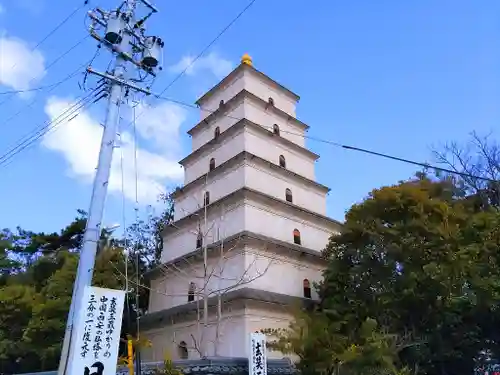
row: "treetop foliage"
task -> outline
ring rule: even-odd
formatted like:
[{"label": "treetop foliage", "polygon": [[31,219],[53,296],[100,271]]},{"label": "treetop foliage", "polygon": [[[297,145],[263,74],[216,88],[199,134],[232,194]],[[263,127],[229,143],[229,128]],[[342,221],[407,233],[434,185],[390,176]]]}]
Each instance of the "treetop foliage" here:
[{"label": "treetop foliage", "polygon": [[[58,233],[38,233],[18,228],[13,231],[5,229],[0,232],[0,373],[15,373],[57,370],[75,276],[86,223],[86,212],[79,210],[75,219]],[[111,231],[102,230],[93,279],[93,285],[115,289],[124,289],[126,282],[124,276],[126,267],[130,280],[135,280],[138,275],[141,285],[146,284],[143,275],[159,261],[162,249],[161,232],[164,226],[169,224],[173,217],[173,202],[168,196],[160,197],[164,204],[162,213],[158,215],[149,210],[147,217],[127,228],[125,238],[116,238]],[[128,293],[122,326],[122,337],[135,333],[135,323],[137,314],[146,310],[149,296],[147,288],[139,288],[130,281],[129,288],[139,292],[139,303],[137,307],[135,293]],[[125,249],[130,256],[125,256]],[[123,344],[122,354],[126,348]]]},{"label": "treetop foliage", "polygon": [[[500,149],[497,144],[474,136],[472,146],[466,153],[455,144],[445,150],[440,161],[462,174],[458,175],[428,171],[417,173],[415,178],[371,191],[364,201],[348,209],[342,233],[332,237],[322,253],[329,262],[321,282],[317,285],[320,301],[313,311],[300,310],[295,313],[295,320],[285,330],[273,329],[265,330],[271,340],[268,347],[295,354],[300,360],[299,369],[306,375],[383,374],[469,375],[500,356],[500,266],[500,235],[499,184],[492,182],[500,176]],[[478,181],[471,176],[473,172],[486,179]],[[450,153],[459,157],[447,159]]]}]

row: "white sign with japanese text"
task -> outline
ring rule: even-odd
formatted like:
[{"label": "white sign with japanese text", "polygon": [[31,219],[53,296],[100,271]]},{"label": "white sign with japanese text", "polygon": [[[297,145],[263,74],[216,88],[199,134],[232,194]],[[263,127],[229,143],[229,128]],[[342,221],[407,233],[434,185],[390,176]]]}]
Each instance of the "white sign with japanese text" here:
[{"label": "white sign with japanese text", "polygon": [[76,341],[72,347],[69,374],[82,375],[116,375],[118,353],[125,295],[125,291],[92,287],[87,287],[82,305],[75,327]]},{"label": "white sign with japanese text", "polygon": [[249,367],[249,375],[267,375],[267,360],[266,337],[263,333],[250,333],[250,344]]}]

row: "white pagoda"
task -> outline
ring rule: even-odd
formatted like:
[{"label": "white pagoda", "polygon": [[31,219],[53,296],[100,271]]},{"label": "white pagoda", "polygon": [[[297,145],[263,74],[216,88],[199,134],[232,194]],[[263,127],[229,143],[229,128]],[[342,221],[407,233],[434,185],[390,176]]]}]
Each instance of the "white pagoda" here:
[{"label": "white pagoda", "polygon": [[[315,181],[315,163],[319,156],[306,148],[304,135],[309,127],[294,116],[299,96],[253,67],[251,58],[245,54],[240,65],[196,102],[202,111],[200,121],[187,132],[192,137],[192,152],[180,162],[185,171],[184,186],[175,192],[175,222],[165,230],[162,266],[151,273],[151,293],[148,313],[141,318],[141,335],[152,341],[152,347],[143,351],[142,361],[163,361],[166,352],[174,359],[195,359],[205,356],[246,357],[249,352],[249,333],[268,328],[285,328],[290,320],[293,305],[316,298],[313,282],[320,280],[326,262],[319,256],[331,235],[340,232],[340,223],[326,216],[326,198],[329,188]],[[269,357],[284,357],[281,353],[270,352]]]}]

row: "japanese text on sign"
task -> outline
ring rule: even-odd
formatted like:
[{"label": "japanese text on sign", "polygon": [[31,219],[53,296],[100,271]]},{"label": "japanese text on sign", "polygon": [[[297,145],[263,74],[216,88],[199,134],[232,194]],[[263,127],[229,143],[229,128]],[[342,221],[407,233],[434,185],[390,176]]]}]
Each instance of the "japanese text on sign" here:
[{"label": "japanese text on sign", "polygon": [[250,344],[249,367],[249,375],[267,375],[267,361],[266,342],[266,338],[264,334],[260,333],[250,333]]},{"label": "japanese text on sign", "polygon": [[93,287],[87,287],[83,303],[83,309],[79,313],[79,317],[75,328],[77,336],[77,340],[71,354],[73,356],[71,373],[89,375],[116,375],[116,368],[125,294],[125,292],[116,290]]}]

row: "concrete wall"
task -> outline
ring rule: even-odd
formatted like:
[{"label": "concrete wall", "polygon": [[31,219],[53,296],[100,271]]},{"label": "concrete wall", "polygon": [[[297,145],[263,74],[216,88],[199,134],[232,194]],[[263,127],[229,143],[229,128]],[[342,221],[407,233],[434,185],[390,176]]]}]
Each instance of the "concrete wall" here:
[{"label": "concrete wall", "polygon": [[296,297],[304,297],[303,280],[309,280],[311,287],[312,299],[318,299],[317,293],[313,287],[313,283],[318,282],[322,280],[322,272],[324,268],[313,262],[295,257],[274,254],[269,248],[273,245],[269,245],[260,249],[252,248],[247,248],[245,252],[245,268],[252,282],[246,285],[248,287]]},{"label": "concrete wall", "polygon": [[196,150],[214,138],[215,128],[219,127],[220,133],[224,132],[230,127],[243,118],[245,118],[259,125],[272,132],[274,124],[278,125],[280,132],[280,136],[302,147],[305,147],[304,129],[293,121],[284,116],[278,114],[270,109],[266,110],[261,103],[252,98],[247,97],[239,104],[235,107],[227,111],[224,115],[220,115],[215,121],[211,121],[195,131],[191,138],[192,150]]},{"label": "concrete wall", "polygon": [[[223,315],[223,321],[218,325],[214,316],[210,315],[210,325],[205,331],[197,323],[196,318],[192,315],[191,319],[142,332],[142,336],[152,341],[152,347],[141,351],[142,360],[146,362],[162,361],[167,351],[174,360],[179,359],[178,345],[183,340],[188,346],[189,359],[196,359],[200,357],[198,351],[193,347],[201,342],[201,333],[213,341],[218,329],[220,338],[217,342],[218,355],[224,357],[247,357],[250,351],[249,344],[249,333],[268,328],[287,328],[292,316],[290,312],[284,307],[271,305],[267,306],[255,305],[255,307],[236,309],[227,308]],[[283,353],[268,351],[268,358],[283,358]],[[213,356],[215,351],[214,343],[208,343],[209,349],[209,356]]]},{"label": "concrete wall", "polygon": [[302,147],[305,147],[305,139],[304,137],[305,133],[304,129],[286,117],[276,114],[273,110],[269,109],[266,110],[261,104],[250,98],[245,98],[244,102],[245,108],[245,117],[249,120],[264,127],[268,130],[273,132],[273,125],[277,124],[280,130],[280,136]]},{"label": "concrete wall", "polygon": [[296,117],[296,100],[276,86],[274,87],[270,86],[269,83],[250,70],[246,70],[244,75],[245,85],[245,89],[267,102],[270,97],[274,99],[274,106],[280,109],[293,117]]},{"label": "concrete wall", "polygon": [[[184,165],[185,175],[185,183],[186,185],[209,171],[209,163],[211,158],[214,158],[217,166],[223,163],[243,151],[246,151],[260,157],[273,163],[279,165],[279,156],[284,155],[286,162],[286,168],[308,179],[315,180],[315,160],[296,150],[287,147],[277,142],[273,142],[272,148],[269,143],[273,138],[247,128],[244,132],[238,132],[230,139],[205,151],[194,160]],[[208,141],[213,138],[213,131],[211,137]]]},{"label": "concrete wall", "polygon": [[280,89],[276,87],[271,87],[255,73],[247,70],[239,74],[232,80],[228,82],[223,86],[220,86],[216,93],[212,94],[203,104],[202,108],[209,110],[207,111],[200,111],[200,121],[209,115],[211,111],[213,111],[217,109],[221,100],[228,101],[242,90],[245,89],[267,102],[269,97],[272,97],[274,101],[274,105],[291,116],[295,117],[296,101],[289,95],[285,93]]},{"label": "concrete wall", "polygon": [[334,228],[326,225],[321,225],[305,220],[297,215],[286,213],[273,207],[254,201],[249,201],[245,206],[245,225],[246,230],[281,240],[286,242],[293,243],[293,233],[294,229],[299,229],[301,236],[301,245],[307,248],[314,249],[319,251],[323,250],[328,242],[329,238],[334,232]]},{"label": "concrete wall", "polygon": [[[209,259],[207,266],[208,277],[206,292],[213,296],[246,287],[298,297],[304,297],[303,282],[306,279],[312,284],[321,280],[323,267],[304,258],[298,260],[298,255],[277,255],[270,243],[259,248],[239,245],[236,243],[235,247],[225,250],[222,258],[218,257]],[[196,261],[185,261],[177,266],[164,267],[161,276],[151,281],[151,291],[148,311],[151,313],[188,303],[188,292],[191,281],[195,284],[202,295],[204,282],[203,273],[204,269],[200,259]],[[312,299],[317,298],[316,293],[312,287]],[[195,302],[204,296],[195,295]]]},{"label": "concrete wall", "polygon": [[[270,206],[251,200],[245,200],[213,211],[207,217],[206,231],[204,231],[204,239],[207,244],[217,242],[220,238],[218,233],[224,233],[224,238],[246,230],[294,244],[293,232],[297,228],[301,234],[301,246],[320,251],[324,249],[330,237],[336,230],[333,224],[319,224],[306,220],[301,216],[284,211],[276,205]],[[200,214],[199,221],[193,219],[189,226],[178,230],[173,234],[164,237],[164,248],[161,259],[163,263],[174,259],[195,250],[198,230],[198,226],[206,227],[204,219]]]},{"label": "concrete wall", "polygon": [[175,210],[174,219],[178,220],[190,214],[203,207],[205,192],[209,193],[210,202],[214,202],[242,188],[247,187],[284,201],[285,201],[285,192],[288,188],[292,193],[292,203],[298,206],[326,216],[326,193],[318,188],[312,185],[287,175],[278,172],[279,170],[271,169],[267,166],[251,160],[244,160],[223,173],[212,177],[209,174],[204,183],[186,193],[187,194],[175,200]]},{"label": "concrete wall", "polygon": [[225,131],[241,119],[245,117],[245,106],[243,102],[241,104],[228,111],[224,116],[221,116],[215,121],[210,122],[208,125],[204,125],[201,129],[196,131],[191,140],[192,146],[192,151],[196,150],[213,139],[214,137],[216,127],[219,127],[221,133]]},{"label": "concrete wall", "polygon": [[[195,284],[199,293],[204,293],[203,289],[204,285],[204,268],[199,258],[198,261],[191,262],[186,260],[178,266],[164,267],[162,276],[151,281],[151,292],[148,311],[151,313],[157,311],[188,303],[188,291],[191,282]],[[208,281],[205,291],[213,296],[233,290],[238,288],[241,284],[242,275],[245,275],[245,257],[241,252],[241,248],[230,251],[226,251],[223,259],[215,258],[210,259],[207,265]],[[203,300],[203,296],[195,295],[195,301]]]},{"label": "concrete wall", "polygon": [[209,244],[219,241],[218,231],[221,227],[227,237],[243,231],[245,227],[245,208],[242,201],[235,204],[224,207],[224,209],[207,215],[206,226],[203,216],[198,220],[194,220],[174,233],[164,237],[164,247],[161,258],[161,262],[165,263],[184,255],[195,250],[197,237],[200,225],[204,235],[204,241]]},{"label": "concrete wall", "polygon": [[188,184],[209,171],[209,163],[211,158],[215,158],[215,165],[218,166],[245,150],[245,139],[244,132],[242,131],[237,133],[230,139],[225,142],[215,145],[201,154],[195,159],[184,165],[185,177],[185,184]]},{"label": "concrete wall", "polygon": [[274,142],[267,136],[262,135],[252,131],[245,132],[245,150],[266,160],[279,165],[279,156],[284,155],[286,162],[286,168],[308,179],[315,181],[315,160],[298,151],[283,145],[278,142]]},{"label": "concrete wall", "polygon": [[200,122],[214,111],[218,109],[221,100],[227,102],[245,88],[245,81],[243,77],[243,71],[242,71],[230,81],[229,81],[224,85],[219,87],[217,91],[208,98],[202,105],[202,109],[207,109],[208,111],[200,110]]}]

